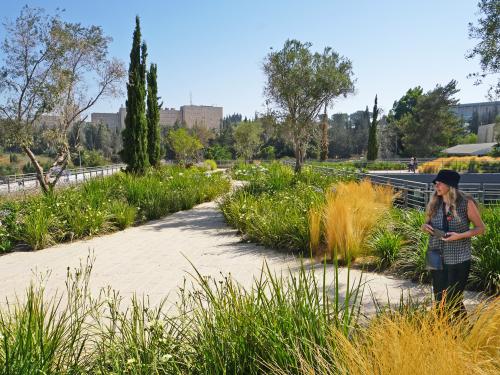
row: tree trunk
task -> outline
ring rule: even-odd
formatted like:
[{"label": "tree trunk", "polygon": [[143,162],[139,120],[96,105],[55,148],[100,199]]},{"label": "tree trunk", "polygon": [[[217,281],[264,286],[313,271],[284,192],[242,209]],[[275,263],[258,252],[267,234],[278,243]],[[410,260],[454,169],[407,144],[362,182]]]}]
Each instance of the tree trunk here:
[{"label": "tree trunk", "polygon": [[302,145],[297,145],[296,148],[295,152],[296,160],[295,168],[295,172],[298,173],[301,171],[303,164],[304,158],[304,154]]},{"label": "tree trunk", "polygon": [[23,151],[24,151],[30,160],[34,167],[36,171],[36,177],[39,183],[43,193],[46,194],[48,193],[50,189],[45,177],[43,169],[37,160],[35,156],[29,147],[25,146],[22,146]]},{"label": "tree trunk", "polygon": [[328,126],[327,107],[325,103],[325,108],[322,120],[322,135],[321,146],[320,161],[326,161],[326,160],[328,156]]}]

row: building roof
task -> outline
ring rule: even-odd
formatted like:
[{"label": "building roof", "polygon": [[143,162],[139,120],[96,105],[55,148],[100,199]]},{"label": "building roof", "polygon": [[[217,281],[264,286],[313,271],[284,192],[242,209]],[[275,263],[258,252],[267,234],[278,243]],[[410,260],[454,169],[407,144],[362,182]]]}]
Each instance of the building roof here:
[{"label": "building roof", "polygon": [[496,143],[495,142],[491,143],[485,143],[467,144],[457,145],[446,149],[441,152],[453,155],[485,155],[492,151],[493,147]]}]

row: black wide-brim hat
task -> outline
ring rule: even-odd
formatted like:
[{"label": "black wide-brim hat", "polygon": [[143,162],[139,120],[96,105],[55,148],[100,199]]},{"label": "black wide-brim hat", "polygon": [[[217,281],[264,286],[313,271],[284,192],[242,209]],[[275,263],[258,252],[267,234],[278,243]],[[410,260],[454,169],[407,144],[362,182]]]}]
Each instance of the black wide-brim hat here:
[{"label": "black wide-brim hat", "polygon": [[460,175],[456,171],[443,169],[439,171],[437,175],[433,180],[432,182],[435,183],[438,181],[452,187],[457,188],[460,180]]}]

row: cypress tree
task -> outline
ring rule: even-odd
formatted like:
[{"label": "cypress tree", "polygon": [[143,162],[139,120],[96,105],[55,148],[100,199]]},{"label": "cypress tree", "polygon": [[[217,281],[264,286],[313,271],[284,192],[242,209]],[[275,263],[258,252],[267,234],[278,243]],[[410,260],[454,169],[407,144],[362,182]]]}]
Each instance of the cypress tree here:
[{"label": "cypress tree", "polygon": [[367,160],[375,160],[378,154],[377,133],[377,125],[378,121],[377,119],[378,115],[377,96],[376,95],[374,104],[372,122],[370,126],[369,133],[368,145]]},{"label": "cypress tree", "polygon": [[123,140],[123,149],[121,153],[122,160],[127,164],[127,171],[134,173],[143,173],[149,165],[147,150],[147,123],[145,113],[146,79],[146,62],[147,50],[144,42],[141,47],[141,37],[139,16],[136,16],[136,26],[133,35],[133,42],[130,55],[129,76],[129,81],[127,84],[127,96],[126,107],[125,128],[122,134]]},{"label": "cypress tree", "polygon": [[158,166],[160,161],[161,154],[160,141],[159,111],[157,81],[157,64],[151,64],[149,71],[147,74],[147,88],[148,92],[147,97],[147,114],[148,136],[148,150],[149,164],[153,166]]}]

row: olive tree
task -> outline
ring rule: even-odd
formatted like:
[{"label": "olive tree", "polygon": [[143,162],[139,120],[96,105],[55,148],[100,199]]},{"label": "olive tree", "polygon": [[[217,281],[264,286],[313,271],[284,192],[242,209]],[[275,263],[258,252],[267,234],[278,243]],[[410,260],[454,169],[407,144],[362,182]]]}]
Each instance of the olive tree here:
[{"label": "olive tree", "polygon": [[[10,144],[19,146],[27,155],[35,169],[38,181],[43,192],[47,193],[53,189],[70,161],[70,149],[68,143],[68,130],[73,126],[78,127],[86,118],[85,114],[101,97],[118,95],[125,73],[123,64],[114,59],[108,59],[107,47],[111,39],[105,36],[101,28],[97,26],[86,27],[79,24],[63,22],[59,15],[51,16],[46,14],[43,9],[25,6],[15,21],[4,23],[6,34],[2,47],[4,61],[0,69],[0,114],[7,123],[7,136]],[[56,152],[51,168],[45,172],[32,149],[35,132],[44,113],[54,115],[57,120],[55,124],[47,128],[44,135],[52,144]]]},{"label": "olive tree", "polygon": [[329,47],[325,48],[322,53],[311,53],[311,43],[305,43],[295,40],[287,40],[280,51],[272,51],[266,56],[263,68],[267,79],[264,90],[268,105],[274,106],[275,111],[289,132],[294,146],[296,159],[295,170],[300,171],[303,164],[307,146],[314,132],[315,122],[322,107],[330,105],[334,99],[340,96],[346,96],[354,91],[354,84],[351,60],[341,56]]}]

